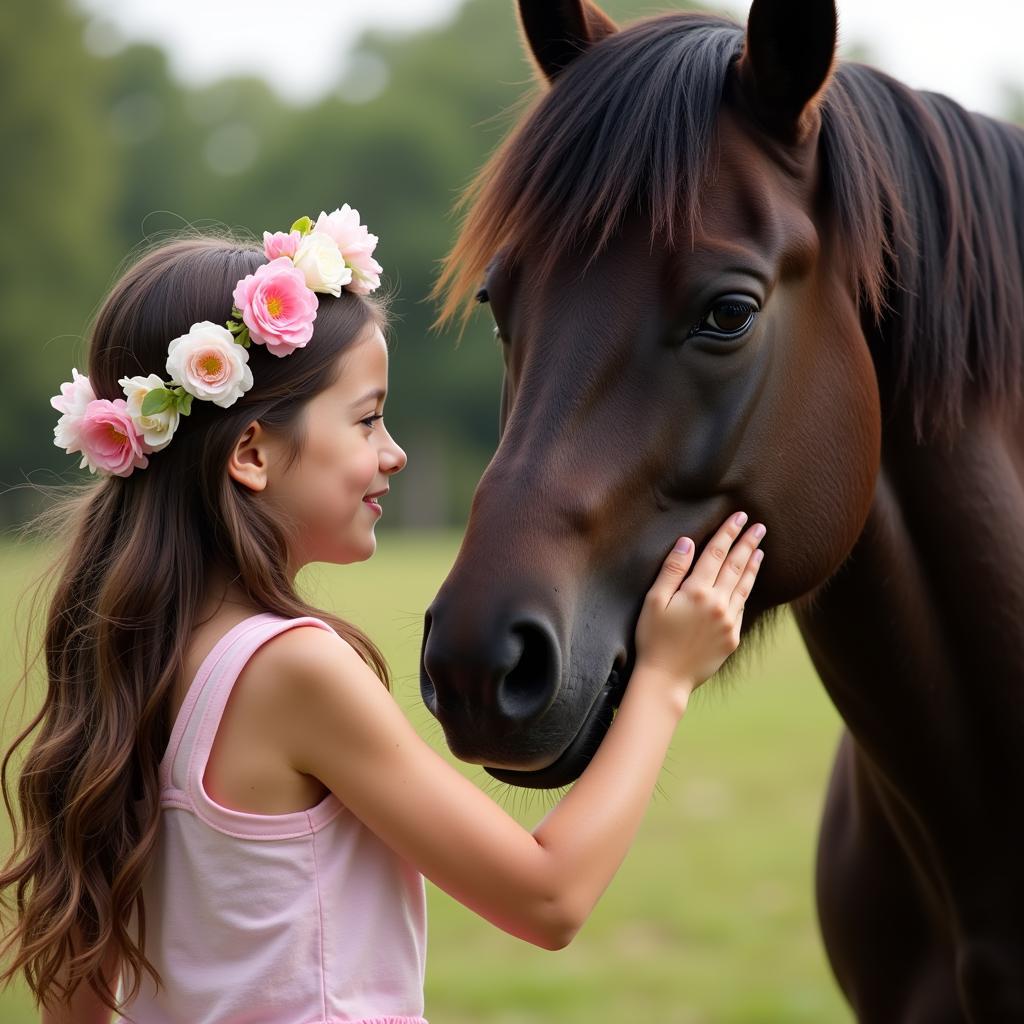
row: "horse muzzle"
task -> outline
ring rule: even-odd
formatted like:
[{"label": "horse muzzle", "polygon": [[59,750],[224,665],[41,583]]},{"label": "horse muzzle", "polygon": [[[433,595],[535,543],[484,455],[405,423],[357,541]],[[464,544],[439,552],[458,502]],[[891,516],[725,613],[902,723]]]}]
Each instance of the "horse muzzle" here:
[{"label": "horse muzzle", "polygon": [[449,748],[460,760],[483,765],[494,778],[522,787],[553,788],[573,782],[585,768],[606,733],[626,685],[628,657],[623,643],[591,642],[594,635],[608,638],[620,630],[598,630],[590,619],[584,623],[586,666],[565,657],[570,646],[555,609],[542,609],[526,600],[510,604],[505,612],[463,597],[453,600],[444,587],[426,613],[421,662],[421,693],[426,706],[442,725]]}]

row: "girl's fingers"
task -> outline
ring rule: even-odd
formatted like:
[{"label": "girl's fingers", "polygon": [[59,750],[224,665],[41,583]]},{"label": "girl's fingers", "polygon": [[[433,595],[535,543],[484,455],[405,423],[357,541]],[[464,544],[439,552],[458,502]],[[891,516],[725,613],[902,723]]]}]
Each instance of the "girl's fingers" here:
[{"label": "girl's fingers", "polygon": [[690,538],[680,537],[666,558],[656,579],[648,593],[648,597],[657,600],[661,606],[666,606],[676,592],[689,569],[693,559],[694,545]]},{"label": "girl's fingers", "polygon": [[752,553],[738,582],[732,593],[730,601],[730,608],[734,616],[741,615],[745,604],[751,593],[756,577],[764,556],[763,550],[758,549]]},{"label": "girl's fingers", "polygon": [[729,518],[726,522],[711,538],[697,562],[689,578],[695,587],[710,589],[715,583],[733,543],[745,524],[747,517],[745,513],[739,512]]},{"label": "girl's fingers", "polygon": [[736,543],[729,553],[722,567],[715,583],[715,588],[728,599],[732,594],[749,562],[751,556],[766,534],[766,529],[763,524],[757,523]]}]

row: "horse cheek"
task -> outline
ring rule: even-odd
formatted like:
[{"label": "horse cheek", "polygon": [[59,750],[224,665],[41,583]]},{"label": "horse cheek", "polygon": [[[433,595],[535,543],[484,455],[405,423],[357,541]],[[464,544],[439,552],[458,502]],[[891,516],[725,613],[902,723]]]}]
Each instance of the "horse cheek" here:
[{"label": "horse cheek", "polygon": [[773,428],[763,480],[766,516],[770,516],[771,587],[773,604],[792,601],[810,592],[833,575],[850,553],[863,530],[872,505],[881,458],[881,409],[874,367],[852,303],[833,297],[828,304],[808,312],[793,334],[806,340],[802,351],[792,351],[787,386],[772,389],[775,403],[783,403],[768,416]]}]

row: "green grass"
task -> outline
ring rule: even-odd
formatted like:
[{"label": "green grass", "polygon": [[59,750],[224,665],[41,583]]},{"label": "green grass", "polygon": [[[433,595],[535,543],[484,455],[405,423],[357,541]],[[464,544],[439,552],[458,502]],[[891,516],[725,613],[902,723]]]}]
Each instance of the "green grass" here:
[{"label": "green grass", "polygon": [[[812,898],[815,837],[827,773],[839,731],[838,719],[817,681],[792,622],[787,618],[767,652],[727,687],[711,683],[699,692],[679,729],[656,796],[637,841],[612,885],[573,944],[559,953],[540,951],[495,929],[429,886],[430,926],[426,1004],[432,1024],[618,1024],[649,1021],[661,1024],[848,1024],[852,1019],[829,973],[817,931]],[[362,624],[382,646],[393,666],[396,695],[420,731],[433,745],[444,748],[440,730],[419,703],[417,667],[423,612],[452,562],[459,538],[449,535],[418,537],[382,534],[379,553],[368,563],[352,567],[316,566],[305,571],[300,581],[307,597]],[[7,633],[0,688],[9,689],[19,670],[21,614],[15,627],[13,611],[17,593],[41,561],[32,551],[0,547],[0,611]],[[551,797],[499,787],[478,768],[462,767],[526,825],[534,826],[548,809]],[[0,994],[0,1020],[12,1024],[37,1020],[23,991]]]}]

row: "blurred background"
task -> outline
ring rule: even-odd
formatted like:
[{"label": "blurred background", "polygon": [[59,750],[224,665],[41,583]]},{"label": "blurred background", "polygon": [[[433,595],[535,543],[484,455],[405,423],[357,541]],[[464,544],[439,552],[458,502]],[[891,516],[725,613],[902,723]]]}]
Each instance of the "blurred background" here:
[{"label": "blurred background", "polygon": [[[515,105],[537,89],[518,40],[512,0],[376,0],[371,6],[324,0],[174,0],[5,0],[0,9],[0,131],[6,156],[0,163],[0,198],[6,242],[0,249],[0,350],[7,380],[0,420],[0,611],[9,624],[0,692],[14,688],[25,621],[21,589],[46,556],[10,534],[43,500],[31,485],[74,481],[77,461],[53,446],[54,412],[47,401],[74,367],[86,370],[88,321],[135,249],[195,226],[260,234],[349,201],[381,240],[377,254],[397,295],[387,418],[411,461],[395,482],[381,529],[381,551],[367,567],[309,567],[300,578],[308,596],[369,628],[394,663],[397,695],[424,734],[442,750],[444,741],[418,701],[416,669],[422,614],[453,559],[474,487],[495,445],[501,360],[485,312],[475,317],[461,344],[428,328],[436,311],[425,299],[457,226],[450,213],[454,199],[515,119]],[[766,1023],[849,1021],[824,960],[813,915],[813,855],[818,813],[839,727],[788,619],[775,642],[731,689],[704,687],[688,716],[640,842],[580,937],[563,954],[542,953],[497,932],[432,889],[427,1011],[434,1024],[637,1021]],[[1012,120],[1022,117],[1024,6],[1013,0],[973,0],[970,17],[918,0],[851,0],[840,4],[843,53],[878,65],[915,86],[946,92],[969,107]],[[526,823],[536,824],[552,798],[502,789],[471,767],[465,770]],[[12,1023],[37,1019],[21,989],[0,994],[0,1020]],[[605,10],[624,21],[669,8],[666,2],[605,0]],[[7,711],[4,739],[38,698],[36,678]],[[743,18],[747,4],[726,2],[717,9]]]}]

